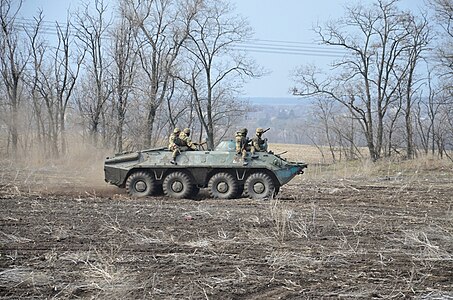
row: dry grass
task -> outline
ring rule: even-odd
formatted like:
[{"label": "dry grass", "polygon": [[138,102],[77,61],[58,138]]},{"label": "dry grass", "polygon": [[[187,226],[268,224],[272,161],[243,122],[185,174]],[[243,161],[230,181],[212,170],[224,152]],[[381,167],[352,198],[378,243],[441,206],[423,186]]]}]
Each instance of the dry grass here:
[{"label": "dry grass", "polygon": [[271,143],[269,146],[269,150],[273,151],[274,153],[279,154],[288,151],[281,155],[291,161],[300,161],[305,162],[311,164],[328,164],[332,163],[331,157],[326,157],[326,161],[323,162],[323,158],[319,151],[316,147],[310,145],[288,144],[279,144],[275,143],[275,144]]},{"label": "dry grass", "polygon": [[[278,154],[283,153],[281,156],[291,161],[300,161],[308,163],[307,175],[312,176],[316,178],[325,176],[339,178],[381,176],[386,176],[390,178],[407,175],[404,173],[412,174],[432,172],[437,174],[439,172],[442,174],[450,173],[453,169],[453,162],[447,159],[440,159],[436,156],[428,155],[421,155],[417,158],[412,160],[404,160],[397,157],[386,159],[386,158],[374,163],[370,160],[366,158],[362,160],[333,162],[327,147],[320,147],[325,154],[324,158],[319,149],[314,146],[309,145],[287,144],[269,144],[269,149]],[[366,148],[363,153],[367,153]]]}]

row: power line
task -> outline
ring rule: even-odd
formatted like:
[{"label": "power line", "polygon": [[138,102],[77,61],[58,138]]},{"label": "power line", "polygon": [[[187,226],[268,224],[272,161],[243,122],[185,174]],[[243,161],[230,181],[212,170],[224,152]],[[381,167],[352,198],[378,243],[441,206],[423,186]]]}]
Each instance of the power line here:
[{"label": "power line", "polygon": [[271,48],[269,49],[258,49],[254,48],[238,47],[232,47],[232,49],[242,51],[249,52],[262,53],[275,54],[292,55],[313,56],[327,57],[331,57],[336,58],[343,57],[343,55],[337,54],[331,54],[319,52],[309,51],[305,51],[301,49],[300,51],[293,51],[281,49],[279,50],[275,50]]},{"label": "power line", "polygon": [[[305,55],[333,57],[338,57],[342,56],[346,53],[339,49],[327,49],[327,47],[322,45],[317,45],[310,42],[281,40],[261,39],[251,39],[244,42],[236,44],[233,48],[237,50],[260,53],[298,55]],[[41,33],[52,35],[57,35],[55,30],[56,22],[41,20]],[[18,24],[25,28],[31,29],[35,28],[35,19],[17,18],[19,20]],[[64,22],[58,22],[59,25],[64,28],[68,25]],[[73,30],[69,30],[71,34],[75,34]]]},{"label": "power line", "polygon": [[[308,42],[283,40],[259,39],[250,39],[246,41],[233,44],[229,49],[255,53],[259,53],[281,55],[290,55],[313,56],[322,57],[341,58],[348,54],[348,52],[338,47],[322,45]],[[50,35],[57,36],[56,26],[57,22],[54,22],[41,20],[40,28],[39,32],[45,35]],[[24,18],[17,18],[18,22],[15,23],[16,28],[34,30],[36,27],[36,20]],[[75,35],[76,31],[75,25],[68,29],[71,35]],[[62,22],[57,24],[65,31],[68,23]],[[111,37],[103,37],[103,39],[111,39]]]},{"label": "power line", "polygon": [[293,42],[293,44],[287,44],[291,41],[275,41],[265,40],[268,42],[260,42],[263,40],[253,40],[253,42],[236,43],[233,47],[234,49],[253,52],[264,53],[279,54],[302,55],[320,56],[329,57],[343,57],[347,53],[341,49],[333,49],[329,47],[321,45],[316,45],[310,44],[310,46],[304,46],[309,43],[299,42]]}]

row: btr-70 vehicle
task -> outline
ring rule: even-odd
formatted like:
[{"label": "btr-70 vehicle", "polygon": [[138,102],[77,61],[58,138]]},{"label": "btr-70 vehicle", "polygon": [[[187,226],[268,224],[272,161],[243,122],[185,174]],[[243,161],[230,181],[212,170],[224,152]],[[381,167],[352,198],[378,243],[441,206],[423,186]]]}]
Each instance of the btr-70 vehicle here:
[{"label": "btr-70 vehicle", "polygon": [[257,157],[252,159],[250,153],[246,153],[248,164],[244,166],[241,157],[236,154],[234,141],[223,141],[212,151],[184,151],[177,158],[177,165],[171,164],[172,152],[166,148],[157,148],[130,153],[120,154],[106,159],[104,165],[105,181],[127,190],[128,194],[134,197],[142,197],[155,194],[162,189],[166,196],[174,198],[190,198],[196,196],[200,188],[208,188],[211,197],[223,199],[236,198],[240,197],[243,193],[248,197],[255,199],[264,199],[277,194],[281,186],[287,183],[298,174],[302,174],[307,164],[300,162],[291,162],[271,152],[256,152]]}]

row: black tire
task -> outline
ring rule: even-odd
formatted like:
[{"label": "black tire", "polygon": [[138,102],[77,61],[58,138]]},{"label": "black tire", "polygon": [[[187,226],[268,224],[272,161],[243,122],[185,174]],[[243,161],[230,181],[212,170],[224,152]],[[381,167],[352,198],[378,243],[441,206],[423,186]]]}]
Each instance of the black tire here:
[{"label": "black tire", "polygon": [[252,173],[247,179],[244,186],[245,193],[249,198],[256,199],[265,199],[270,197],[275,191],[275,187],[273,181],[270,176],[264,173]]},{"label": "black tire", "polygon": [[280,188],[279,186],[275,186],[274,192],[274,196],[277,196],[279,192]]},{"label": "black tire", "polygon": [[233,198],[237,196],[238,188],[238,183],[232,175],[227,173],[218,173],[211,177],[208,183],[208,188],[210,196],[214,198],[223,199],[228,199]]},{"label": "black tire", "polygon": [[129,195],[133,197],[145,197],[154,193],[156,185],[154,180],[149,173],[143,171],[139,171],[131,174],[128,178],[126,182],[126,190]]},{"label": "black tire", "polygon": [[189,198],[192,194],[194,190],[194,185],[190,177],[186,174],[182,172],[176,171],[171,173],[166,176],[163,182],[163,190],[165,195],[172,198]]}]

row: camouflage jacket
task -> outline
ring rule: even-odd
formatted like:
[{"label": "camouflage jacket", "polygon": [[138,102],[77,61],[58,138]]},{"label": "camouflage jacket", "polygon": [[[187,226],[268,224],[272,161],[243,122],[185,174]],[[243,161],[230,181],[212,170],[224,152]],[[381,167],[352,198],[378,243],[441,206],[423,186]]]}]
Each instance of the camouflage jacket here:
[{"label": "camouflage jacket", "polygon": [[252,145],[255,149],[257,151],[266,151],[266,141],[267,140],[263,139],[257,135],[255,135],[252,139]]},{"label": "camouflage jacket", "polygon": [[172,133],[169,138],[169,143],[168,147],[170,150],[174,150],[175,147],[181,146],[183,145],[179,137],[179,135],[177,135],[174,133]]},{"label": "camouflage jacket", "polygon": [[247,147],[249,143],[249,140],[239,132],[237,132],[235,137],[236,145],[236,151],[237,153],[241,153],[242,150],[247,150]]},{"label": "camouflage jacket", "polygon": [[191,141],[190,136],[187,135],[183,132],[181,132],[179,136],[179,139],[182,145],[182,146],[186,146],[193,150],[196,150],[196,144]]}]

